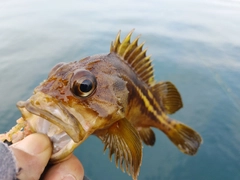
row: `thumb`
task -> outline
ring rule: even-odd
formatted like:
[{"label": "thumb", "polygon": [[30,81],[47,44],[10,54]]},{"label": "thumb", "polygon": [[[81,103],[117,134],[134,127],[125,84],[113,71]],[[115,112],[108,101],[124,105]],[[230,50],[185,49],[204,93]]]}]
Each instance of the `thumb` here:
[{"label": "thumb", "polygon": [[51,142],[47,136],[42,134],[32,134],[23,139],[23,140],[16,143],[10,146],[16,158],[17,164],[17,166],[19,169],[18,179],[25,179],[34,180],[39,179],[52,154],[52,146]]}]

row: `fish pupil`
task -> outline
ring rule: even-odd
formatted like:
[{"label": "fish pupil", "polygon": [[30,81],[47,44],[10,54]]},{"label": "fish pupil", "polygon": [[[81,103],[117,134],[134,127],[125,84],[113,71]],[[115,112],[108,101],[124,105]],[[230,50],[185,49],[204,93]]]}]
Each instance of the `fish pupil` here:
[{"label": "fish pupil", "polygon": [[80,90],[83,92],[87,92],[91,91],[93,86],[91,81],[87,79],[83,81],[80,86]]}]

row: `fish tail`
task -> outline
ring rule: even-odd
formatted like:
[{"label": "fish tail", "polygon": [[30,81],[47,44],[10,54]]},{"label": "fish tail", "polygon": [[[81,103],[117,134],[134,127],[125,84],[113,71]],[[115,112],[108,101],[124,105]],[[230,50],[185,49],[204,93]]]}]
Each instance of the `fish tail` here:
[{"label": "fish tail", "polygon": [[163,131],[173,143],[177,146],[180,151],[184,153],[189,155],[193,155],[196,154],[199,147],[202,142],[202,139],[200,135],[194,130],[186,125],[179,122],[175,120],[168,118],[167,123],[163,126],[164,125],[159,126],[159,129]]}]

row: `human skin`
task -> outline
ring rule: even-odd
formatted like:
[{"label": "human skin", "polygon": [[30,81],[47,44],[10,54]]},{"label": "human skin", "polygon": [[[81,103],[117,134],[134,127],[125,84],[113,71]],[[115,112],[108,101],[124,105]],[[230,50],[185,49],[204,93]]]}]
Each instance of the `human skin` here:
[{"label": "human skin", "polygon": [[21,141],[17,142],[10,146],[16,158],[17,166],[19,168],[19,172],[17,178],[20,179],[35,180],[39,179],[44,180],[58,180],[62,179],[67,180],[82,180],[84,175],[83,167],[79,160],[75,156],[71,154],[69,158],[62,162],[54,165],[48,165],[48,162],[51,156],[52,152],[52,144],[50,140],[46,135],[42,134],[35,133],[28,136]]}]

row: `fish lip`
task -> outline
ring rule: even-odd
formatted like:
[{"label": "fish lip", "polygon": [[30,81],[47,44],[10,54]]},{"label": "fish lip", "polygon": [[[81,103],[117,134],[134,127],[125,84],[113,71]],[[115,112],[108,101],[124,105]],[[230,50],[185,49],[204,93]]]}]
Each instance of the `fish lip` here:
[{"label": "fish lip", "polygon": [[[41,120],[45,120],[56,126],[61,130],[66,133],[69,137],[69,142],[61,149],[55,153],[53,152],[52,159],[55,161],[62,159],[69,155],[75,148],[85,140],[88,136],[80,123],[64,106],[64,105],[58,102],[55,102],[53,98],[41,92],[38,92],[32,96],[26,101],[18,101],[17,106],[22,113],[22,117],[27,121],[31,121],[35,116],[41,118]],[[34,131],[38,132],[37,127],[32,127]],[[41,133],[48,134],[48,132],[39,132]],[[50,137],[53,142],[54,148],[54,140]],[[34,123],[33,121],[29,124]],[[53,127],[55,126],[50,126]]]}]

